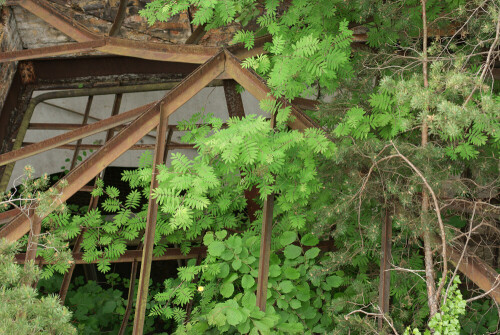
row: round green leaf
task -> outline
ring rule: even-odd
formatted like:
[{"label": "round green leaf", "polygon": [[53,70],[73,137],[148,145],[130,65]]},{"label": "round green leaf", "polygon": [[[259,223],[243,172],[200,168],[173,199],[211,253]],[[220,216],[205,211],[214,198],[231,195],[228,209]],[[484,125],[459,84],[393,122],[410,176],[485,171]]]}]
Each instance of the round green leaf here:
[{"label": "round green leaf", "polygon": [[234,258],[234,252],[233,254],[232,250],[227,249],[221,254],[221,258],[226,261],[228,261]]},{"label": "round green leaf", "polygon": [[239,259],[235,259],[232,263],[232,265],[233,269],[237,271],[238,270],[240,269],[242,265],[242,261]]},{"label": "round green leaf", "polygon": [[286,281],[282,281],[279,285],[279,289],[285,294],[291,292],[293,290],[294,286],[292,282],[288,280],[284,280]]},{"label": "round green leaf", "polygon": [[282,246],[286,246],[289,245],[294,242],[297,238],[297,233],[294,231],[285,231],[287,232],[283,232],[280,237],[279,240]]},{"label": "round green leaf", "polygon": [[281,275],[281,269],[279,265],[275,264],[273,265],[271,265],[269,269],[269,277],[277,277]]},{"label": "round green leaf", "polygon": [[297,309],[301,307],[301,303],[300,301],[296,299],[292,299],[289,304],[290,304],[290,307],[294,308],[292,309]]},{"label": "round green leaf", "polygon": [[341,277],[333,275],[326,278],[326,281],[329,286],[334,288],[338,288],[342,284],[343,280]]},{"label": "round green leaf", "polygon": [[222,230],[220,231],[219,231],[215,233],[216,237],[220,240],[224,239],[227,235],[227,231],[226,230]]},{"label": "round green leaf", "polygon": [[287,245],[289,246],[285,247],[284,252],[285,257],[289,259],[294,259],[301,255],[302,251],[302,250],[299,246],[293,245]]},{"label": "round green leaf", "polygon": [[251,275],[245,274],[242,279],[242,287],[245,289],[249,289],[255,284],[255,280]]},{"label": "round green leaf", "polygon": [[282,309],[287,309],[288,307],[288,303],[284,297],[282,298],[284,299],[277,299],[277,306]]},{"label": "round green leaf", "polygon": [[229,274],[230,269],[228,264],[226,263],[224,263],[220,265],[220,271],[217,276],[220,278],[226,278]]},{"label": "round green leaf", "polygon": [[306,258],[311,259],[312,259],[318,256],[320,251],[320,249],[316,247],[314,247],[306,251],[305,256]]},{"label": "round green leaf", "polygon": [[234,285],[230,282],[223,284],[220,288],[220,292],[223,297],[228,298],[233,294],[234,290]]},{"label": "round green leaf", "polygon": [[286,278],[293,280],[297,279],[300,277],[300,273],[297,269],[293,268],[286,268],[284,272]]},{"label": "round green leaf", "polygon": [[210,255],[213,256],[217,257],[221,256],[225,249],[225,246],[223,242],[219,241],[215,241],[211,243],[210,243],[207,250]]},{"label": "round green leaf", "polygon": [[244,318],[242,314],[238,309],[232,308],[228,308],[226,311],[226,317],[228,324],[235,326],[236,326],[243,321]]},{"label": "round green leaf", "polygon": [[304,235],[301,240],[301,244],[307,246],[314,246],[318,244],[319,243],[319,239],[314,235],[309,233],[309,234]]}]

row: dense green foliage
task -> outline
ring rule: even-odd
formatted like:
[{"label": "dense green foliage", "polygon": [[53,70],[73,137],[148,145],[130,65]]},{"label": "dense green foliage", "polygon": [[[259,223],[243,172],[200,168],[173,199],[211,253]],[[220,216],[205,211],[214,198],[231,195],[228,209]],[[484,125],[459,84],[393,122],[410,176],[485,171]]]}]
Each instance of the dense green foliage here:
[{"label": "dense green foliage", "polygon": [[[139,168],[122,174],[131,191],[123,195],[117,187],[99,181],[93,195],[103,198],[99,209],[82,213],[57,212],[44,219],[44,227],[58,247],[85,229],[83,243],[84,261],[98,261],[99,271],[110,272],[110,261],[124,254],[129,242],[141,237],[146,225],[147,203],[151,191],[159,206],[154,254],[158,256],[175,244],[186,254],[195,246],[206,246],[208,256],[181,264],[177,276],[166,280],[150,305],[149,315],[167,320],[176,334],[290,333],[373,334],[386,333],[483,334],[499,332],[499,308],[487,297],[474,301],[466,301],[473,296],[472,284],[449,268],[445,271],[439,245],[430,245],[425,236],[445,239],[451,245],[476,250],[493,259],[498,258],[487,250],[498,248],[498,220],[487,211],[498,208],[491,199],[498,198],[500,133],[500,98],[498,84],[487,74],[498,54],[500,27],[500,5],[494,1],[377,1],[181,0],[154,0],[141,13],[152,23],[170,18],[195,5],[194,22],[210,29],[232,24],[240,26],[232,41],[251,49],[257,37],[269,33],[273,40],[265,45],[265,53],[243,61],[242,65],[253,69],[266,80],[274,95],[288,99],[314,96],[324,100],[318,111],[308,113],[324,127],[300,132],[286,128],[291,112],[270,99],[261,100],[261,109],[277,116],[277,126],[273,129],[265,118],[250,115],[242,119],[230,119],[226,128],[212,115],[199,114],[179,126],[186,131],[182,141],[194,144],[199,153],[193,160],[175,152],[170,166],[159,165],[157,190],[150,190],[153,156],[148,152],[141,157]],[[258,205],[270,194],[275,194],[267,307],[264,313],[256,307],[256,280],[258,272],[261,211],[253,222],[247,210],[246,191],[256,188]],[[74,312],[86,332],[113,326],[107,312],[121,313],[124,302],[116,291],[103,289],[91,282],[68,294],[69,299],[81,300],[84,295],[101,295],[106,302],[99,308],[92,297]],[[380,327],[375,316],[382,317],[378,304],[380,272],[381,224],[387,219],[392,225],[390,308]],[[39,253],[58,264],[47,266],[43,273],[63,272],[69,264],[61,249],[45,248]],[[358,22],[367,30],[367,43],[362,46],[351,43]],[[325,252],[320,241],[334,242],[334,250]],[[438,302],[427,291],[431,287],[439,291]],[[99,311],[100,317],[85,317],[86,311]],[[423,30],[430,37],[423,41]]]},{"label": "dense green foliage", "polygon": [[17,244],[9,242],[0,238],[0,334],[77,334],[70,322],[71,318],[71,312],[65,307],[61,305],[57,297],[52,295],[39,297],[37,291],[30,286],[30,283],[38,277],[40,271],[33,263],[29,263],[25,268],[12,262],[15,254],[18,250]]}]

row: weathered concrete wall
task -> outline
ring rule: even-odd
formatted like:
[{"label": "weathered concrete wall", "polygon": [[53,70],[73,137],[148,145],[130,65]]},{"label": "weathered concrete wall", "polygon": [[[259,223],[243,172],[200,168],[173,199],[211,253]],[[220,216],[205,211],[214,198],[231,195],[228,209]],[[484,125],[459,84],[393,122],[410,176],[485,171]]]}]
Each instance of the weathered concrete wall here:
[{"label": "weathered concrete wall", "polygon": [[[3,8],[1,11],[0,34],[0,49],[2,52],[7,51],[18,50],[22,48],[22,43],[18,33],[16,21],[12,12],[9,8]],[[17,62],[8,62],[6,63],[0,63],[0,111],[4,103],[5,99],[10,88],[12,80],[16,71]]]},{"label": "weathered concrete wall", "polygon": [[[118,37],[135,40],[177,44],[183,44],[191,34],[191,28],[187,12],[178,14],[167,22],[158,22],[151,26],[139,15],[139,11],[144,8],[146,1],[130,0],[127,7],[127,12]],[[120,0],[48,0],[51,6],[59,12],[95,33],[102,36],[107,36],[115,18]],[[23,47],[29,49],[50,46],[70,42],[73,40],[19,6],[12,6],[14,13]],[[210,46],[227,45],[239,26],[236,24],[232,26],[210,31],[201,39],[200,44]]]}]

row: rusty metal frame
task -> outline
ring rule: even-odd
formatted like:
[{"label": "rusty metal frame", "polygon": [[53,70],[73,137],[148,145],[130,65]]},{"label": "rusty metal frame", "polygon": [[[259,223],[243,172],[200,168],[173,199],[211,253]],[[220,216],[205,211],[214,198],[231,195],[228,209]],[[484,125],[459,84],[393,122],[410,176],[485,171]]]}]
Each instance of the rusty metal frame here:
[{"label": "rusty metal frame", "polygon": [[8,164],[37,154],[78,140],[106,130],[111,129],[131,121],[152,108],[156,106],[154,102],[147,105],[139,107],[130,111],[90,124],[46,140],[32,144],[10,152],[0,155],[0,166]]},{"label": "rusty metal frame", "polygon": [[[159,121],[159,103],[164,103],[167,117],[181,106],[224,71],[225,57],[224,51],[215,56],[187,77],[161,100],[115,116],[64,134],[60,141],[67,143],[77,140],[82,137],[88,136],[89,130],[94,132],[110,129],[129,120],[139,113],[143,112],[140,116],[85,161],[79,165],[53,187],[59,188],[62,182],[67,182],[67,186],[61,190],[58,200],[64,202],[113,161],[155,127]],[[17,240],[29,231],[30,227],[28,223],[30,218],[23,215],[18,215],[0,230],[0,237],[4,237],[10,240]],[[12,156],[10,161],[5,158],[8,153],[0,156],[2,164],[20,159]],[[34,144],[38,150],[44,151],[40,144]],[[73,134],[73,139],[68,141],[68,134]],[[51,145],[49,141],[46,145]]]},{"label": "rusty metal frame", "polygon": [[146,227],[144,235],[144,242],[141,265],[136,302],[135,317],[134,321],[133,334],[142,334],[144,325],[147,300],[149,287],[149,282],[151,270],[151,265],[153,254],[158,208],[158,203],[153,197],[153,192],[158,186],[158,181],[156,177],[157,173],[157,166],[164,163],[164,158],[168,125],[168,121],[167,110],[165,104],[161,104],[160,109],[160,120],[157,129],[157,137],[154,154],[154,160],[152,168],[152,172]]},{"label": "rusty metal frame", "polygon": [[125,18],[126,14],[126,7],[127,9],[128,0],[120,0],[119,6],[113,23],[108,34],[110,36],[114,36],[118,35],[119,32]]},{"label": "rusty metal frame", "polygon": [[97,48],[102,47],[106,45],[106,40],[101,39],[99,40],[95,40],[83,42],[71,43],[39,48],[33,49],[29,49],[1,52],[0,55],[0,62],[5,62],[34,59],[44,57],[48,57],[93,51]]},{"label": "rusty metal frame", "polygon": [[[165,254],[161,256],[156,256],[152,257],[152,261],[159,261],[183,259],[188,259],[197,258],[199,254],[206,255],[206,247],[193,247],[189,253],[183,254],[179,248],[172,248],[166,249]],[[110,263],[130,263],[134,261],[138,262],[142,261],[143,250],[127,250],[119,259],[110,260]],[[89,263],[83,260],[83,252],[75,252],[73,255],[74,264],[80,265],[83,264],[94,264],[99,262],[99,260],[95,260]],[[19,264],[25,264],[26,253],[20,253],[15,255],[15,262]],[[36,264],[41,264],[45,265],[51,263],[46,261],[41,257],[37,257],[35,260]]]},{"label": "rusty metal frame", "polygon": [[[459,247],[447,245],[447,254],[450,262],[456,266],[458,265],[458,269],[468,278],[481,289],[486,292],[498,303],[500,303],[500,275],[492,268],[482,260],[476,256],[465,253],[463,258],[461,259],[463,251],[463,247]],[[441,244],[441,239],[436,235],[430,237],[437,247],[438,252],[442,251]]]},{"label": "rusty metal frame", "polygon": [[[36,107],[39,103],[50,99],[94,95],[99,95],[123,93],[151,91],[169,89],[173,88],[179,82],[166,82],[168,83],[139,85],[121,86],[83,89],[67,90],[42,94],[32,99],[29,103],[24,113],[22,121],[18,128],[15,141],[11,150],[10,154],[16,155],[17,150],[21,148],[22,142],[29,126],[29,122]],[[0,171],[3,171],[0,178],[0,190],[6,190],[14,165],[9,163],[3,170],[2,168],[2,155],[0,155]],[[25,150],[41,150],[35,146]],[[57,136],[56,139],[48,140],[58,142]],[[135,116],[131,118],[131,120],[136,117]]]},{"label": "rusty metal frame", "polygon": [[[195,149],[193,144],[187,144],[181,143],[173,142],[167,146],[169,150],[191,149]],[[127,150],[154,150],[156,144],[137,144],[132,146]],[[104,146],[101,144],[82,144],[78,147],[83,150],[95,150],[99,149]],[[64,144],[53,149],[75,150],[76,145],[68,144]],[[32,142],[23,142],[23,145],[29,146],[30,145],[37,144]]]},{"label": "rusty metal frame", "polygon": [[270,249],[271,245],[272,229],[273,218],[274,200],[274,194],[272,194],[267,196],[263,206],[263,220],[261,232],[261,239],[260,250],[259,265],[257,283],[257,287],[256,304],[262,312],[266,310],[267,295],[269,272]]}]

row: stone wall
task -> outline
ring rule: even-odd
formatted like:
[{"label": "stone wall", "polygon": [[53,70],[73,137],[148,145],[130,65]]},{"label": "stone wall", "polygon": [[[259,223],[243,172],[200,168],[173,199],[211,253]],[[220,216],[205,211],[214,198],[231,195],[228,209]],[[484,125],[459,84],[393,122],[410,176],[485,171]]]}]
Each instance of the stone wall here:
[{"label": "stone wall", "polygon": [[[16,21],[11,10],[8,8],[3,8],[1,11],[0,34],[0,50],[3,52],[7,51],[18,50],[22,48],[21,40],[17,30]],[[3,106],[17,67],[17,62],[9,62],[5,63],[0,63],[0,111]]]}]

